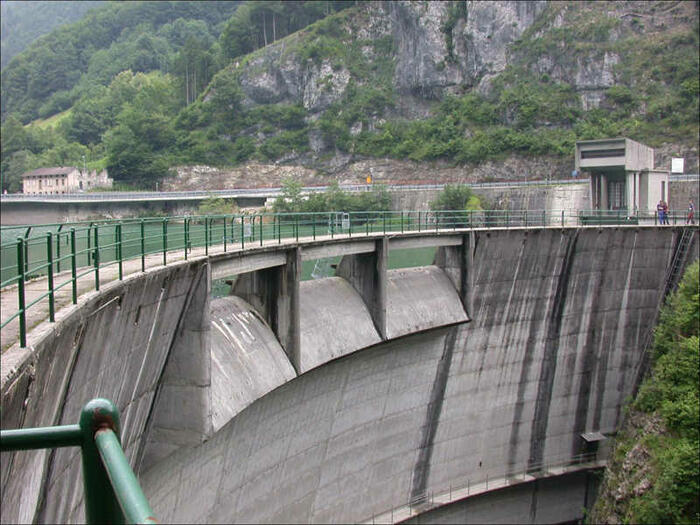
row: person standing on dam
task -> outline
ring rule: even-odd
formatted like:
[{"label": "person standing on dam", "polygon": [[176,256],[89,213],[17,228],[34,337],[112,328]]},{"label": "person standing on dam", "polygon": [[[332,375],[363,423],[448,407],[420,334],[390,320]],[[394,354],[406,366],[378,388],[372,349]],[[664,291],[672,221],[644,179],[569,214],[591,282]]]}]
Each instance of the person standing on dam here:
[{"label": "person standing on dam", "polygon": [[689,199],[688,206],[688,212],[686,222],[686,224],[695,224],[694,221],[694,204],[692,200],[693,199]]},{"label": "person standing on dam", "polygon": [[666,211],[667,207],[665,202],[664,202],[662,198],[658,203],[657,206],[657,213],[660,226],[661,225],[665,224],[665,219]]}]

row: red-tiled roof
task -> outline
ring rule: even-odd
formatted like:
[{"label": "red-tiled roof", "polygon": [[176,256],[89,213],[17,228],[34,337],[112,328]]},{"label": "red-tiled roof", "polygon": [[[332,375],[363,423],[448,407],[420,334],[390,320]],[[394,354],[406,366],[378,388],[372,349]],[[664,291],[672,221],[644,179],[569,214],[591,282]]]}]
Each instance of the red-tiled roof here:
[{"label": "red-tiled roof", "polygon": [[76,167],[51,167],[47,168],[41,168],[26,172],[21,177],[41,176],[66,175],[73,171],[77,169]]}]

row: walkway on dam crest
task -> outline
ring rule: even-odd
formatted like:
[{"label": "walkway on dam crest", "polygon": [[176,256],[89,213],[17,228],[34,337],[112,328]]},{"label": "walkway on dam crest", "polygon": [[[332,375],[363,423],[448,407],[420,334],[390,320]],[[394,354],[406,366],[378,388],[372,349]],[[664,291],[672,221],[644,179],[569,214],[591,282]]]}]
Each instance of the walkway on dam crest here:
[{"label": "walkway on dam crest", "polygon": [[[264,239],[262,243],[252,242],[244,248],[231,249],[231,244],[209,245],[208,250],[203,247],[195,247],[188,251],[187,260],[191,260],[225,253],[232,254],[257,251],[264,247],[320,244],[329,241],[371,239],[381,238],[385,235],[389,237],[410,237],[430,235],[449,235],[481,230],[481,228],[450,228],[446,229],[424,231],[374,233],[367,236],[355,234],[316,235],[315,239],[310,237],[272,239]],[[32,306],[26,310],[26,328],[28,334],[49,319],[50,306],[48,297],[40,297],[47,294],[48,280],[45,276],[25,282],[25,303]],[[19,348],[20,319],[16,318],[1,329],[0,336],[0,346],[2,353],[3,380],[25,359],[31,348],[31,340],[27,344],[27,348]],[[72,292],[70,286],[64,286],[56,290],[54,297],[57,322],[73,310],[65,307],[72,306]],[[4,312],[14,312],[20,308],[16,284],[0,290],[0,310]],[[95,272],[84,273],[77,278],[78,306],[86,299],[85,295],[95,291],[96,283]],[[100,288],[119,279],[119,272],[116,263],[99,269],[99,280]],[[123,261],[123,278],[142,272],[142,263],[140,257]],[[163,267],[163,252],[148,254],[144,259],[144,266],[147,270]],[[166,264],[180,263],[186,260],[184,250],[167,251]],[[71,280],[71,271],[64,271],[54,275],[55,287]],[[487,230],[517,230],[523,227],[500,227]],[[598,225],[593,227],[621,227],[620,225],[602,226]],[[45,328],[32,335],[39,335],[49,328]],[[560,229],[562,227],[548,226],[546,228]],[[527,229],[543,229],[542,225],[537,227]]]}]

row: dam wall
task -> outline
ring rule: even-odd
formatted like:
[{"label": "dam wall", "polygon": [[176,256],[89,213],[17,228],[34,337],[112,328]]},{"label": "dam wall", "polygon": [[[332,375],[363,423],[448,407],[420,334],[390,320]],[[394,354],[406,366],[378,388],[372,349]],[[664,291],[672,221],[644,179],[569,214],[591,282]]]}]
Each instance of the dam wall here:
[{"label": "dam wall", "polygon": [[[131,465],[137,465],[143,452],[154,399],[161,384],[167,389],[169,380],[161,381],[168,355],[179,347],[191,328],[186,322],[190,304],[198,297],[206,302],[198,307],[208,310],[207,265],[205,260],[155,269],[103,287],[101,291],[81,296],[78,305],[58,311],[55,324],[44,323],[32,333],[23,363],[14,370],[3,369],[2,408],[2,428],[35,427],[76,423],[82,407],[90,398],[105,397],[113,400],[121,415],[121,441]],[[10,523],[84,521],[82,498],[80,451],[76,447],[52,450],[34,450],[3,454],[2,501],[2,523]],[[182,407],[190,410],[190,422],[206,410],[206,406],[195,406],[191,403]],[[193,376],[208,363],[198,363],[196,358],[189,361],[188,374]]]},{"label": "dam wall", "polygon": [[[542,471],[544,463],[575,461],[584,446],[584,431],[613,436],[620,422],[624,398],[632,393],[642,360],[641,347],[654,322],[678,235],[652,228],[585,229],[476,232],[473,247],[473,322],[426,330],[343,356],[285,383],[249,405],[200,446],[178,451],[143,475],[141,480],[157,514],[165,521],[222,522],[357,522],[453,487],[504,476],[517,478]],[[690,252],[697,258],[697,243]]]},{"label": "dam wall", "polygon": [[[362,275],[299,283],[298,337],[301,342],[296,364],[265,316],[265,304],[254,305],[237,296],[211,300],[206,292],[220,255],[169,265],[103,288],[57,316],[58,323],[41,325],[46,333],[31,334],[28,357],[2,386],[3,428],[74,423],[82,405],[93,396],[111,397],[121,411],[125,449],[160,522],[357,522],[459,484],[541,471],[544,462],[571,460],[583,450],[582,432],[614,433],[620,421],[623,401],[633,390],[642,363],[641,344],[652,328],[681,229],[644,227],[590,228],[473,231],[435,237],[442,243],[434,266],[385,272],[385,334],[378,329],[376,311],[363,295]],[[3,454],[3,522],[31,521],[70,522],[83,520],[80,462],[76,448]],[[382,241],[332,241],[356,258],[383,246],[402,248],[412,239],[396,235]],[[279,258],[267,247],[251,273],[264,264],[283,265],[289,259],[282,246]],[[360,273],[384,267],[377,261],[368,265],[340,262]],[[291,248],[298,263],[308,248]],[[698,258],[696,233],[688,259]],[[328,248],[309,248],[307,258]]]}]

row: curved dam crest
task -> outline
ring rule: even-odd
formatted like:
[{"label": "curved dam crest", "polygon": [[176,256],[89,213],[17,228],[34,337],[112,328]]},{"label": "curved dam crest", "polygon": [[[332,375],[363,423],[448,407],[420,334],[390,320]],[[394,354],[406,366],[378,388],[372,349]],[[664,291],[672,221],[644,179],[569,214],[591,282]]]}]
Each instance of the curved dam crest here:
[{"label": "curved dam crest", "polygon": [[[641,360],[640,347],[655,320],[680,230],[642,227],[479,231],[459,235],[439,249],[435,266],[388,271],[371,255],[346,255],[335,278],[300,283],[296,294],[287,276],[280,274],[276,305],[255,304],[255,278],[247,284],[252,302],[233,296],[212,300],[209,295],[210,263],[205,259],[176,264],[125,280],[85,299],[35,342],[31,360],[3,386],[3,427],[73,424],[81,404],[92,396],[112,397],[122,413],[125,449],[160,520],[197,522],[360,521],[403,504],[422,493],[445,490],[463,481],[536,469],[539,461],[573,456],[582,450],[581,432],[615,433],[624,399],[634,388]],[[65,449],[50,452],[32,451],[3,456],[3,521],[82,521],[82,491],[77,450]],[[295,354],[282,309],[298,300],[300,352]],[[696,233],[688,259],[698,258]],[[374,247],[374,254],[386,249],[386,239]]]}]

